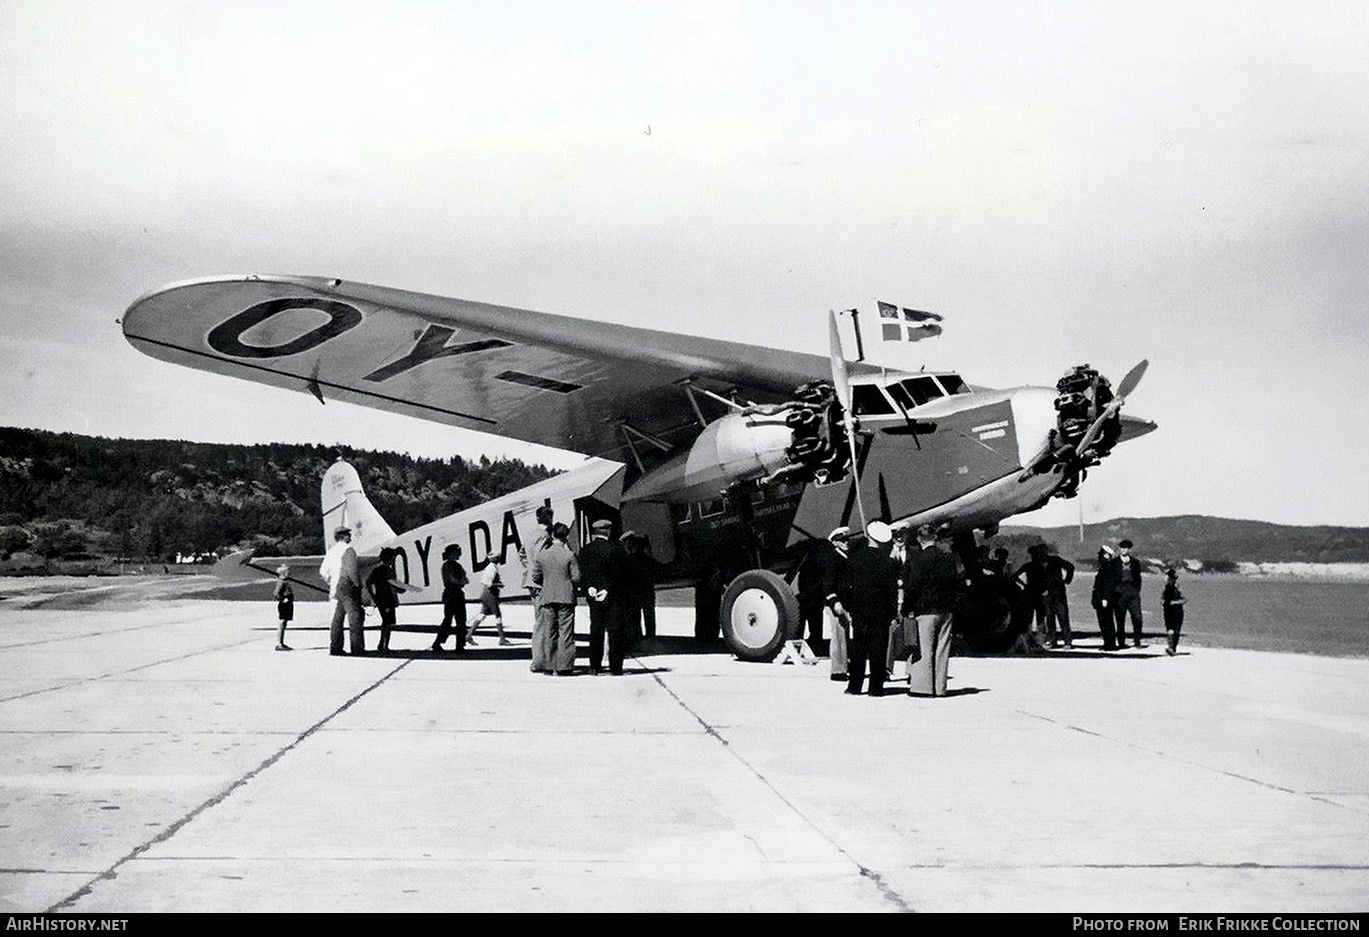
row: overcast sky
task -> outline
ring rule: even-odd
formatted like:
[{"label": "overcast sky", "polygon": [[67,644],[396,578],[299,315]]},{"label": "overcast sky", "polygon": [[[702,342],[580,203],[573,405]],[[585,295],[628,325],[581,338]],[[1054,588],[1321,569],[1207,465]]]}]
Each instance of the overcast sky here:
[{"label": "overcast sky", "polygon": [[[1083,486],[1085,519],[1194,513],[1300,523],[1369,525],[1366,351],[1369,347],[1369,4],[1354,2],[999,3],[515,3],[2,2],[0,33],[0,424],[114,436],[226,441],[344,442],[429,456],[511,454],[568,467],[565,455],[155,362],[127,345],[115,321],[136,296],[168,282],[211,274],[307,273],[824,354],[827,310],[890,301],[942,313],[945,335],[907,348],[889,363],[957,368],[976,385],[1051,384],[1068,366],[1087,360],[1117,381],[1141,357],[1152,365],[1127,410],[1159,421],[1160,431],[1120,448]],[[1021,518],[1039,524],[1077,521],[1078,501]]]}]

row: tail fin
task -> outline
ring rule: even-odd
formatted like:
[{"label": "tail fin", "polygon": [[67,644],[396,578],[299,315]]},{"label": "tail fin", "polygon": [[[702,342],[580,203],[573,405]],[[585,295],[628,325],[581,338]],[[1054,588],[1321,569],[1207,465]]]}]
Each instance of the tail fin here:
[{"label": "tail fin", "polygon": [[359,556],[375,552],[381,543],[394,539],[394,532],[364,494],[359,476],[350,464],[340,459],[327,470],[322,480],[321,499],[323,518],[325,552],[333,542],[333,531],[342,526],[350,528],[353,536],[352,544]]}]

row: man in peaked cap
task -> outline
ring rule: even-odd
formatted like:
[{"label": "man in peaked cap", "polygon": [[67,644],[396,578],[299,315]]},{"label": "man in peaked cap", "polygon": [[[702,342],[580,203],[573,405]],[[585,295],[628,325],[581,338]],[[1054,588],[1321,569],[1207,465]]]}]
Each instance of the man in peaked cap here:
[{"label": "man in peaked cap", "polygon": [[839,526],[829,533],[825,541],[816,541],[815,545],[820,544],[821,569],[814,574],[822,591],[821,626],[825,626],[830,636],[829,648],[830,678],[835,681],[846,681],[848,677],[847,623],[837,614],[836,609],[840,604],[839,593],[844,587],[850,529],[845,526]]},{"label": "man in peaked cap", "polygon": [[909,666],[909,694],[919,696],[945,696],[953,612],[960,590],[960,580],[955,557],[951,552],[938,546],[936,529],[924,524],[916,532],[917,546],[910,545],[904,571],[902,615],[916,617],[919,637],[920,659]]},{"label": "man in peaked cap", "polygon": [[1142,638],[1143,621],[1140,596],[1142,580],[1142,570],[1140,560],[1132,554],[1133,542],[1127,538],[1118,543],[1120,555],[1117,562],[1118,573],[1114,614],[1119,649],[1126,647],[1125,630],[1125,619],[1130,616],[1133,632],[1134,647],[1143,647]]},{"label": "man in peaked cap", "polygon": [[874,521],[867,526],[866,536],[851,547],[846,565],[845,588],[840,595],[839,614],[843,611],[850,615],[851,633],[849,648],[847,694],[860,694],[868,663],[870,675],[869,696],[882,696],[886,672],[887,643],[890,625],[897,611],[898,566],[891,556],[892,532],[886,522]]},{"label": "man in peaked cap", "polygon": [[[828,605],[828,597],[834,593],[833,583],[837,569],[844,560],[844,550],[850,529],[838,526],[826,539],[812,538],[805,542],[797,570],[796,592],[801,619],[806,625],[808,643],[815,653],[821,653],[820,647]],[[833,629],[833,644],[837,640]],[[843,665],[841,672],[844,679],[845,670]]]},{"label": "man in peaked cap", "polygon": [[627,620],[622,607],[625,596],[621,594],[628,574],[628,557],[621,544],[609,540],[613,524],[605,518],[591,523],[591,540],[580,549],[577,557],[581,579],[580,584],[586,596],[590,615],[589,663],[591,674],[601,673],[606,639],[610,673],[617,675],[622,674],[628,636]]}]

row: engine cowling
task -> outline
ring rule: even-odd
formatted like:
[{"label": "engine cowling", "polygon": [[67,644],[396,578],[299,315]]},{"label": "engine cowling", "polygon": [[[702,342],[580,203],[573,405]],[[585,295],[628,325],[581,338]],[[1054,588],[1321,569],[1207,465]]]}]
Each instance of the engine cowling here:
[{"label": "engine cowling", "polygon": [[793,432],[786,422],[788,409],[771,414],[729,414],[708,424],[685,453],[646,474],[623,493],[624,500],[660,501],[681,503],[715,498],[728,485],[768,477],[791,463],[786,451],[793,442]]}]

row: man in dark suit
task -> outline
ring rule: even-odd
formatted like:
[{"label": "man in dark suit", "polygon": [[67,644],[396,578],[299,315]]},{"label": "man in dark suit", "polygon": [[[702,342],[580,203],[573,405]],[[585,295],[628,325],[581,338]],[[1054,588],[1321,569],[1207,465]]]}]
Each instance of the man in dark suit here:
[{"label": "man in dark suit", "polygon": [[1053,647],[1059,647],[1062,639],[1065,647],[1073,648],[1067,593],[1067,587],[1072,581],[1075,570],[1074,564],[1055,553],[1051,547],[1040,556],[1043,567],[1043,585],[1042,601],[1045,611],[1046,631]]},{"label": "man in dark suit", "polygon": [[902,614],[916,616],[921,658],[909,667],[909,694],[920,696],[944,696],[946,692],[947,674],[954,609],[959,597],[960,583],[955,557],[951,552],[938,546],[936,530],[927,524],[917,529],[917,548],[910,547],[903,573],[904,587]]},{"label": "man in dark suit", "polygon": [[1112,651],[1118,649],[1114,611],[1116,603],[1116,583],[1120,571],[1115,551],[1105,544],[1101,546],[1097,555],[1097,570],[1092,584],[1091,603],[1095,611],[1105,651]]},{"label": "man in dark suit", "polygon": [[627,618],[623,612],[623,603],[628,597],[622,594],[628,568],[628,557],[621,544],[609,541],[612,524],[610,520],[597,520],[591,526],[591,541],[581,548],[577,558],[580,570],[581,585],[586,595],[590,618],[589,660],[591,673],[600,674],[607,637],[610,674],[621,675],[628,637]]},{"label": "man in dark suit", "polygon": [[1134,646],[1138,648],[1142,647],[1142,612],[1140,596],[1142,578],[1141,563],[1131,552],[1133,544],[1128,538],[1119,542],[1118,573],[1114,614],[1119,648],[1125,648],[1125,617],[1130,616],[1133,630]]},{"label": "man in dark suit", "polygon": [[850,615],[851,637],[848,648],[848,677],[847,694],[860,694],[868,661],[870,671],[869,696],[882,696],[886,672],[887,645],[890,626],[897,611],[898,565],[891,555],[892,532],[887,524],[876,520],[868,525],[864,540],[858,540],[850,549],[845,563],[843,588],[838,591],[839,599],[835,610],[839,616]]}]

